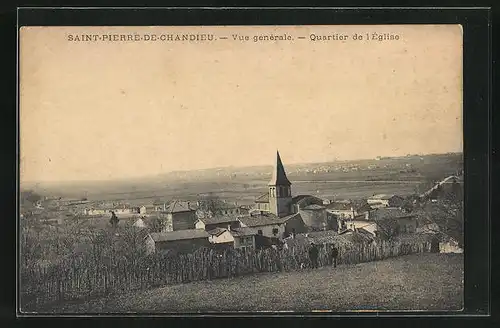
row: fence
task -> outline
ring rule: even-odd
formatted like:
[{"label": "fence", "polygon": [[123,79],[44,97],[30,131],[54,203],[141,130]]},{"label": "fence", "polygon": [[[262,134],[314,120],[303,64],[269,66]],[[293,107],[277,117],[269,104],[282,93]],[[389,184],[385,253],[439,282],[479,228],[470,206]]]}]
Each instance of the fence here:
[{"label": "fence", "polygon": [[[304,245],[282,250],[272,249],[256,250],[250,249],[217,251],[213,249],[200,249],[192,254],[169,256],[153,255],[138,259],[119,258],[103,260],[84,256],[72,258],[51,267],[31,267],[21,269],[21,301],[23,310],[36,309],[48,303],[68,301],[81,298],[98,296],[159,286],[196,281],[235,277],[260,272],[300,271],[303,263],[308,264],[308,246]],[[346,265],[379,260],[397,256],[431,251],[430,242],[383,242],[376,245],[358,244],[351,247],[339,247],[338,265]],[[319,266],[331,265],[330,253],[332,244],[319,245]]]}]

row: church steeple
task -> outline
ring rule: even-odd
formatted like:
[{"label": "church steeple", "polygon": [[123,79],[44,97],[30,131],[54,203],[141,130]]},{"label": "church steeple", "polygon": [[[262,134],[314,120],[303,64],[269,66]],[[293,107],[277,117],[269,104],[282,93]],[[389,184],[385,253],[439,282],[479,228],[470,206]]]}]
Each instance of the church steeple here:
[{"label": "church steeple", "polygon": [[291,184],[286,175],[285,170],[280,157],[279,151],[277,151],[277,154],[276,165],[273,171],[273,175],[268,185],[271,186],[275,186],[279,185],[290,186]]},{"label": "church steeple", "polygon": [[273,171],[273,175],[268,185],[269,191],[269,202],[270,212],[278,216],[285,216],[291,214],[291,204],[292,200],[291,191],[291,183],[288,179],[286,175],[285,170],[278,151],[277,150],[276,165]]}]

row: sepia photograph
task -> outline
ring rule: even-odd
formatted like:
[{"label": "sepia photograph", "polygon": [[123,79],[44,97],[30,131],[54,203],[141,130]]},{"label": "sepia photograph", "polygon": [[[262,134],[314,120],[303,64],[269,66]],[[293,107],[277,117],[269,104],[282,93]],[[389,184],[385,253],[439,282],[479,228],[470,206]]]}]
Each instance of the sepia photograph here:
[{"label": "sepia photograph", "polygon": [[463,34],[462,25],[419,25],[152,26],[22,26],[19,31],[19,144],[18,297],[21,314],[148,314],[298,312],[344,313],[348,312],[463,311],[464,255],[463,72]]}]

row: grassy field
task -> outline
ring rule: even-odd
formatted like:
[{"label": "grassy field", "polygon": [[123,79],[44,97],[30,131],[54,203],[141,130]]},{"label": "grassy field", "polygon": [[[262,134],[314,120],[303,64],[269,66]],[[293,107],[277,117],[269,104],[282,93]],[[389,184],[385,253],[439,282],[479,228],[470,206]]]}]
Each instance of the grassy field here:
[{"label": "grassy field", "polygon": [[[294,195],[311,194],[327,198],[367,198],[375,193],[393,193],[404,195],[424,191],[432,186],[432,182],[453,174],[461,167],[462,158],[460,154],[442,154],[376,160],[367,160],[296,165],[284,163],[289,172],[288,176],[293,184],[292,191]],[[132,204],[147,204],[157,200],[169,200],[173,198],[192,200],[197,198],[198,194],[211,192],[229,201],[237,201],[242,204],[252,204],[255,197],[266,191],[273,167],[261,167],[211,169],[204,171],[194,171],[176,174],[172,173],[132,180],[96,182],[65,183],[52,185],[38,184],[30,187],[44,195],[81,198],[85,196],[90,200],[107,200],[126,201]],[[361,170],[345,172],[332,170],[339,165],[344,166],[359,165]],[[414,171],[406,172],[406,165],[410,165]],[[315,169],[328,168],[328,172]],[[269,158],[271,165],[274,158]]]},{"label": "grassy field", "polygon": [[131,294],[56,306],[47,311],[61,313],[134,313],[236,311],[303,311],[322,310],[339,311],[362,310],[456,310],[462,309],[463,281],[463,256],[459,254],[418,254],[350,266],[326,267],[315,270],[306,270],[299,272],[277,273],[266,273],[236,278],[169,286]]}]

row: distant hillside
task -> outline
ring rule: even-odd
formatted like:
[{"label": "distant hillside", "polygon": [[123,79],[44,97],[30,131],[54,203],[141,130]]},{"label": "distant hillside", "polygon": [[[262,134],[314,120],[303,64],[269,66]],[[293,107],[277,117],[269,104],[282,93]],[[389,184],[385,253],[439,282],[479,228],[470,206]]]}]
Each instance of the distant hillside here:
[{"label": "distant hillside", "polygon": [[[462,153],[451,153],[449,154],[423,155],[414,155],[401,157],[329,162],[325,163],[291,164],[284,163],[287,173],[292,181],[301,181],[310,180],[314,181],[335,180],[347,181],[352,180],[374,181],[381,180],[438,180],[463,168]],[[44,195],[55,195],[67,197],[85,197],[89,194],[120,193],[126,193],[156,190],[186,188],[190,185],[198,183],[217,188],[217,185],[231,185],[235,184],[248,185],[264,185],[271,176],[273,165],[266,166],[228,167],[189,171],[181,171],[171,172],[159,175],[130,179],[103,181],[98,181],[45,183],[33,183],[20,186],[24,190],[29,189]]]}]

